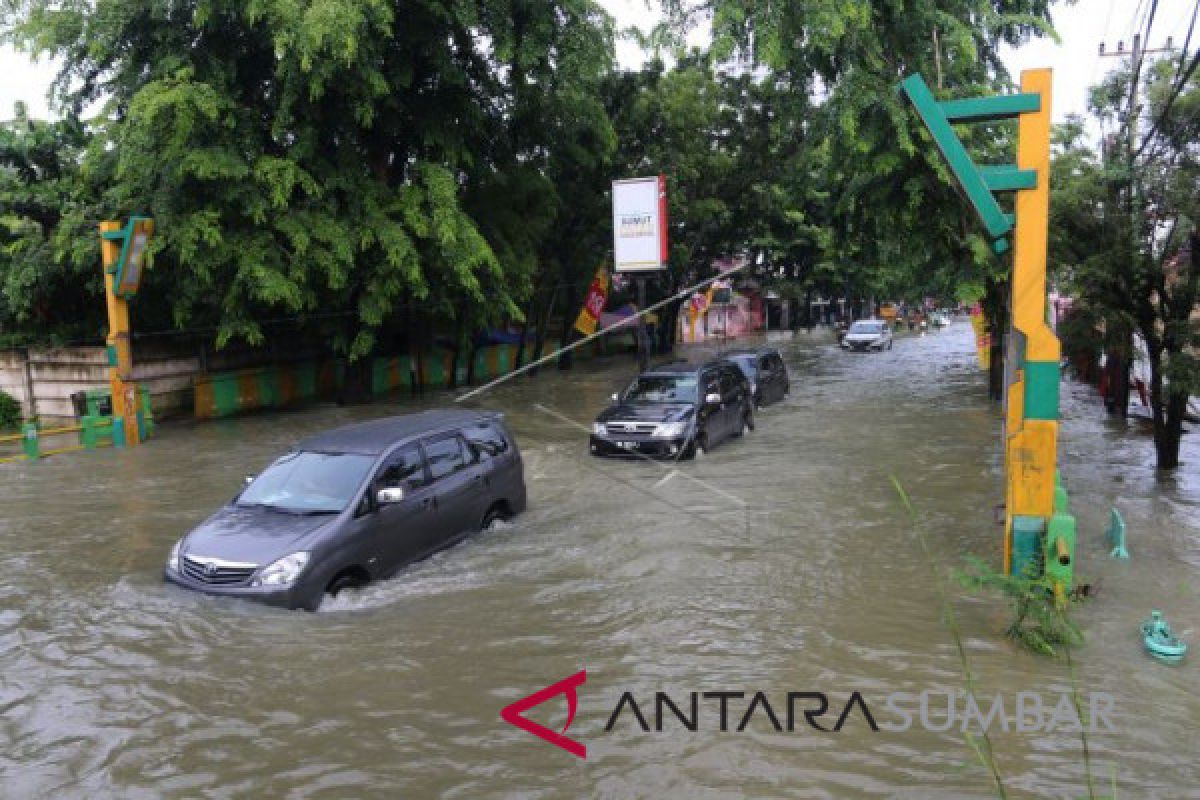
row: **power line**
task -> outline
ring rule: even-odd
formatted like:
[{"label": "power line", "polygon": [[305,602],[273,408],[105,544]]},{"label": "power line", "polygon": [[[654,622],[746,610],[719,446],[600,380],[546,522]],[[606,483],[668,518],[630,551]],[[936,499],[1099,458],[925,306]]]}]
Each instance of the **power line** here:
[{"label": "power line", "polygon": [[1174,82],[1167,100],[1152,126],[1150,131],[1142,141],[1134,155],[1135,159],[1139,157],[1165,120],[1173,105],[1175,100],[1182,92],[1188,81],[1200,62],[1200,47],[1185,71],[1184,66],[1187,59],[1188,50],[1200,7],[1200,0],[1197,0],[1194,6]]},{"label": "power line", "polygon": [[[1104,45],[1101,41],[1099,52],[1094,61],[1090,77],[1088,83],[1089,88],[1095,83],[1096,75],[1099,69],[1100,59],[1103,55]],[[1107,37],[1116,0],[1110,0],[1104,23],[1104,35]]]}]

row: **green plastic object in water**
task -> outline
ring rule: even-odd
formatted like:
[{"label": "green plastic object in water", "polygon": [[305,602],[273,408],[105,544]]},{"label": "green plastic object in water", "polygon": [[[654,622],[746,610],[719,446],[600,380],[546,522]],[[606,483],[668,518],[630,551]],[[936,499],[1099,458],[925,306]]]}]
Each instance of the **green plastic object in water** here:
[{"label": "green plastic object in water", "polygon": [[1144,645],[1149,653],[1154,657],[1167,660],[1181,660],[1187,651],[1187,644],[1172,634],[1169,624],[1160,610],[1155,609],[1141,627]]},{"label": "green plastic object in water", "polygon": [[1126,525],[1119,511],[1113,506],[1110,516],[1110,523],[1106,533],[1111,557],[1119,559],[1129,559],[1129,553],[1126,547]]}]

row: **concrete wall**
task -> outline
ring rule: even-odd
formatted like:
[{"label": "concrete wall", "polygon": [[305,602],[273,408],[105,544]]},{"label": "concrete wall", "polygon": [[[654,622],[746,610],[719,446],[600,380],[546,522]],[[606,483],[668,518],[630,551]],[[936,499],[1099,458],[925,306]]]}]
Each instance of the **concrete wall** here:
[{"label": "concrete wall", "polygon": [[11,396],[20,403],[24,415],[28,417],[30,408],[25,354],[23,350],[6,350],[0,352],[0,390]]},{"label": "concrete wall", "polygon": [[[108,388],[109,378],[106,350],[101,346],[87,347],[39,348],[0,351],[0,387],[18,401],[26,418],[36,416],[46,424],[75,418],[70,398],[72,393],[87,389]],[[156,418],[191,411],[194,378],[200,371],[200,356],[161,354],[148,355],[135,353],[134,378],[149,390]]]},{"label": "concrete wall", "polygon": [[[257,408],[269,408],[321,397],[333,397],[342,382],[342,370],[334,360],[298,346],[282,352],[235,347],[216,352],[205,346],[148,341],[134,342],[134,378],[150,392],[152,410],[157,419],[179,414],[192,414],[200,418],[223,416]],[[20,402],[26,419],[36,416],[45,426],[75,419],[71,395],[81,390],[109,388],[109,376],[106,349],[102,346],[35,348],[0,351],[0,388]],[[411,386],[416,361],[409,355],[373,359],[369,390],[375,395]],[[424,355],[421,384],[427,387],[445,387],[453,373],[460,385],[466,381],[467,367],[465,355],[454,365],[449,351],[435,350]],[[510,372],[515,364],[515,345],[492,345],[475,351],[474,375],[477,382]],[[575,352],[580,359],[631,348],[632,334],[619,334],[590,342]],[[556,349],[547,342],[544,355]]]}]

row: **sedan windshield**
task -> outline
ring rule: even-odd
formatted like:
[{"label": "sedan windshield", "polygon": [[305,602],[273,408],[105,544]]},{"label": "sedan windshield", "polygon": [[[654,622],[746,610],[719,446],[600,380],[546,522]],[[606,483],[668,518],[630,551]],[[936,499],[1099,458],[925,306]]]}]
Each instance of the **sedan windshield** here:
[{"label": "sedan windshield", "polygon": [[262,506],[293,513],[335,513],[347,508],[374,461],[374,457],[356,454],[340,454],[297,451],[283,456],[258,475],[238,498],[237,506]]},{"label": "sedan windshield", "polygon": [[668,376],[640,376],[627,391],[624,400],[628,403],[695,403],[697,395],[697,378],[693,375]]},{"label": "sedan windshield", "polygon": [[855,334],[877,334],[882,332],[883,323],[879,322],[870,322],[860,321],[853,324],[848,333]]}]

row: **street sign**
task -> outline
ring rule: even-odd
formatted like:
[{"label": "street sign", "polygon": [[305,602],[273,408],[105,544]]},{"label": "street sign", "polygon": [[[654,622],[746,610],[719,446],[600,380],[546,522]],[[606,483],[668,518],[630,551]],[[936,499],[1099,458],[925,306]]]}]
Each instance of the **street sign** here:
[{"label": "street sign", "polygon": [[122,241],[120,253],[115,263],[108,266],[108,270],[114,274],[114,291],[118,296],[129,299],[136,295],[142,278],[145,255],[149,240],[154,230],[154,220],[147,217],[131,217],[123,229],[105,234],[106,239]]},{"label": "street sign", "polygon": [[616,272],[643,272],[660,270],[665,267],[668,253],[667,232],[667,207],[665,175],[615,181],[612,185],[612,204],[614,247],[614,264]]},{"label": "street sign", "polygon": [[938,102],[919,74],[913,74],[901,82],[900,88],[907,96],[931,135],[944,160],[975,210],[998,255],[1010,248],[1009,237],[1015,225],[1015,217],[1004,212],[993,194],[1002,191],[1016,191],[1036,188],[1036,175],[1033,171],[1009,165],[975,165],[951,125],[957,123],[986,122],[1009,119],[1038,112],[1042,107],[1042,97],[1035,93],[1024,93]]}]

